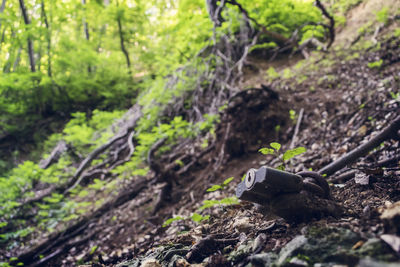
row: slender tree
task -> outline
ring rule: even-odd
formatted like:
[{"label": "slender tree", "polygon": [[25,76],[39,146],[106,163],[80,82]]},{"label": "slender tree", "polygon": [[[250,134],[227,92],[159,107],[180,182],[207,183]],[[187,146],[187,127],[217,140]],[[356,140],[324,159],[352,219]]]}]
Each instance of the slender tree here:
[{"label": "slender tree", "polygon": [[120,41],[120,43],[121,49],[124,55],[125,55],[127,67],[128,69],[128,73],[131,74],[131,66],[129,54],[125,46],[124,34],[123,31],[121,19],[123,10],[120,11],[118,8],[118,0],[116,1],[117,7],[117,14],[116,19],[117,17],[118,30]]},{"label": "slender tree", "polygon": [[[89,27],[86,17],[84,16],[82,19],[83,26],[85,38],[88,42],[90,40]],[[82,0],[81,2],[84,7],[86,6],[86,0]],[[92,69],[90,65],[88,67],[88,73],[91,73],[92,71]]]},{"label": "slender tree", "polygon": [[[4,42],[5,34],[6,27],[4,27],[4,30],[3,28],[0,40],[0,49],[3,42]],[[0,7],[0,14],[1,16],[4,12],[6,1],[7,0],[2,0],[2,3]],[[2,25],[2,20],[0,17],[0,30]]]},{"label": "slender tree", "polygon": [[45,25],[46,29],[47,48],[47,52],[48,60],[47,68],[48,76],[51,77],[52,77],[52,71],[51,52],[51,35],[50,28],[48,20],[46,11],[45,6],[44,0],[41,0],[41,17]]},{"label": "slender tree", "polygon": [[[28,51],[30,66],[32,72],[34,72],[36,71],[35,66],[34,51],[33,47],[33,43],[30,36],[29,35],[27,39],[28,47]],[[24,0],[19,0],[21,10],[24,20],[26,26],[30,26],[30,22],[25,5]]]},{"label": "slender tree", "polygon": [[[87,21],[85,17],[83,17],[83,21],[84,33],[86,40],[88,41],[90,40],[89,27]],[[82,0],[82,4],[85,6],[86,4],[86,0]]]},{"label": "slender tree", "polygon": [[[0,7],[0,14],[3,14],[5,8],[6,0],[2,0],[2,3]],[[2,22],[1,18],[0,21],[0,29],[2,24]]]}]

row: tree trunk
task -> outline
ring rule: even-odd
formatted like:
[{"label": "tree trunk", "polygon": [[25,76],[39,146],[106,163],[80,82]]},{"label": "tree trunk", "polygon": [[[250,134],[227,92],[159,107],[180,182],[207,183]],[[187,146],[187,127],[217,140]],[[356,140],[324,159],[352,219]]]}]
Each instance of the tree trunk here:
[{"label": "tree trunk", "polygon": [[47,65],[47,69],[48,75],[50,77],[52,77],[52,73],[51,54],[51,34],[49,24],[46,13],[45,8],[44,0],[42,0],[41,3],[41,15],[47,31],[46,33],[47,45],[48,67]]},{"label": "tree trunk", "polygon": [[[37,71],[35,69],[35,61],[34,56],[33,43],[30,37],[27,38],[28,48],[28,52],[30,64],[31,71],[33,72]],[[24,2],[24,0],[19,0],[20,6],[24,20],[26,26],[30,24],[30,21],[27,12]]]},{"label": "tree trunk", "polygon": [[[3,0],[1,5],[0,8],[0,14],[3,14],[5,8],[6,0]],[[0,29],[1,27],[1,18],[0,20]]]},{"label": "tree trunk", "polygon": [[118,29],[120,40],[121,49],[124,55],[125,55],[128,71],[129,74],[131,74],[131,65],[130,61],[129,54],[125,46],[125,42],[124,39],[122,26],[121,19],[118,15],[117,17]]},{"label": "tree trunk", "polygon": [[[85,17],[83,17],[82,20],[84,31],[85,38],[88,42],[90,40],[89,27]],[[88,73],[91,73],[92,72],[91,67],[89,64],[88,69]],[[86,0],[82,0],[81,2],[85,7],[86,3]]]}]

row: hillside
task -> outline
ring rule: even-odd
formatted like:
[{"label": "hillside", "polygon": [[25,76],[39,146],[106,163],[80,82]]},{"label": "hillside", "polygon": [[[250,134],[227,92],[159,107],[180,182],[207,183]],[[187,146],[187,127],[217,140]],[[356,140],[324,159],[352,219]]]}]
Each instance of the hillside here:
[{"label": "hillside", "polygon": [[[12,111],[1,117],[0,234],[0,266],[326,266],[400,266],[400,156],[400,2],[394,1],[363,0],[356,1],[283,1],[244,3],[233,1],[208,1],[207,8],[202,1],[178,1],[175,6],[169,2],[158,3],[97,1],[77,3],[85,9],[100,13],[83,12],[76,16],[92,25],[103,25],[107,30],[89,26],[90,38],[84,35],[86,52],[96,49],[96,53],[84,59],[78,39],[62,44],[52,52],[55,60],[51,63],[43,58],[43,73],[32,71],[32,61],[22,61],[15,71],[3,71],[1,93],[15,96],[11,102],[2,101],[0,107],[4,111]],[[292,191],[290,182],[281,183],[282,176],[271,186],[249,186],[251,193],[242,197],[237,190],[251,180],[249,169],[262,170],[265,166],[294,174],[300,185]],[[52,37],[63,39],[63,31],[76,23],[61,16],[63,5],[42,10],[42,27],[46,28],[43,14],[54,11]],[[368,145],[372,140],[379,140],[372,147],[329,173],[326,166],[341,159],[359,147]],[[34,48],[41,43],[39,31],[23,41],[33,40]],[[119,35],[120,48],[106,40]],[[59,60],[66,51],[73,51],[74,58]],[[41,95],[34,100],[31,89],[42,88]],[[105,60],[100,48],[117,57]],[[73,14],[74,4],[67,1],[64,7]],[[40,81],[30,89],[26,87],[31,79]],[[41,5],[27,0],[27,9]],[[143,18],[139,25],[130,17],[134,15]],[[138,48],[130,36],[135,36],[143,49]],[[59,46],[53,39],[48,44]],[[30,24],[35,25],[34,13]],[[191,25],[199,25],[195,32]],[[112,70],[117,65],[121,72]]]}]

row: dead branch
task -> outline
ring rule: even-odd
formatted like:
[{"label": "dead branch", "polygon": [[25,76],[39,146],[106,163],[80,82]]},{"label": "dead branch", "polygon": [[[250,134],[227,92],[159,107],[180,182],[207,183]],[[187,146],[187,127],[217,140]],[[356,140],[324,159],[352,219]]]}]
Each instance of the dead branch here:
[{"label": "dead branch", "polygon": [[72,178],[68,183],[66,187],[67,188],[64,193],[70,192],[74,188],[80,183],[81,179],[80,180],[81,175],[84,171],[96,157],[105,151],[111,146],[118,141],[126,137],[133,128],[135,127],[138,120],[142,115],[140,108],[141,107],[137,104],[133,107],[134,111],[133,118],[129,120],[123,129],[109,141],[105,144],[99,147],[94,150],[83,160]]},{"label": "dead branch", "polygon": [[335,21],[333,17],[329,14],[324,6],[320,1],[321,0],[316,0],[316,5],[321,11],[324,16],[329,19],[330,24],[329,26],[330,40],[327,46],[327,48],[328,50],[333,43],[335,39]]},{"label": "dead branch", "polygon": [[394,138],[398,138],[398,132],[400,129],[400,116],[394,119],[387,127],[369,141],[361,145],[348,153],[337,160],[326,166],[319,171],[319,173],[329,176],[333,174],[337,171],[352,163],[361,157],[365,155],[371,150],[378,146],[384,141],[388,139]]},{"label": "dead branch", "polygon": [[300,108],[302,109],[300,110],[298,118],[295,129],[290,146],[290,147],[288,148],[293,149],[297,141],[297,137],[299,130],[303,115],[304,111],[304,108]]},{"label": "dead branch", "polygon": [[51,165],[59,160],[62,154],[66,152],[68,150],[68,146],[66,142],[64,140],[60,140],[52,151],[49,157],[46,159],[41,160],[39,164],[39,167],[43,169],[46,169]]}]

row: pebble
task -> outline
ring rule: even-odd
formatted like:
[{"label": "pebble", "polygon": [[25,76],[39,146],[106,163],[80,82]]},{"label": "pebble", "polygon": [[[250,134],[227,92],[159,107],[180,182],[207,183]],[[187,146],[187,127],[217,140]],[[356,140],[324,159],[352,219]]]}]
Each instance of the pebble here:
[{"label": "pebble", "polygon": [[251,229],[252,225],[251,227],[250,221],[248,217],[241,217],[236,219],[233,225],[234,228],[240,232],[245,232]]},{"label": "pebble", "polygon": [[154,259],[147,259],[143,261],[140,266],[143,267],[161,267],[161,265],[158,260]]}]

